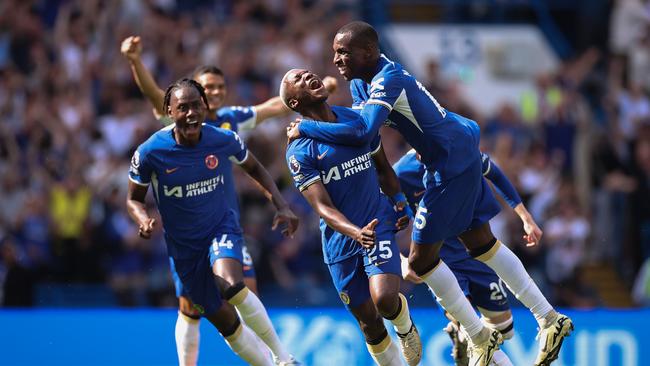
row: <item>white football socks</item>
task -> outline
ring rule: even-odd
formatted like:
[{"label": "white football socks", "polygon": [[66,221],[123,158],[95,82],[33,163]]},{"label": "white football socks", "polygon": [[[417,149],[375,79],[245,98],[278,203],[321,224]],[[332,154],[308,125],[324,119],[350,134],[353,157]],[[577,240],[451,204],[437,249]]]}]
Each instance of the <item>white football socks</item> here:
[{"label": "white football socks", "polygon": [[400,356],[400,352],[396,344],[390,336],[386,335],[386,336],[378,345],[372,345],[365,343],[371,356],[377,365],[382,366],[402,366],[403,364]]},{"label": "white football socks", "polygon": [[499,350],[495,351],[491,362],[490,365],[501,366],[513,366],[513,365],[508,357],[503,351],[499,349]]},{"label": "white football socks", "polygon": [[[446,264],[441,259],[437,266],[428,273],[421,277],[433,292],[441,306],[455,319],[462,325],[470,338],[475,344],[479,344],[486,340],[486,337],[489,337],[489,333],[482,323],[480,319],[467,299],[460,288],[456,278]],[[485,328],[486,331],[482,332]]]},{"label": "white football socks", "polygon": [[413,324],[411,320],[407,301],[403,294],[399,293],[400,307],[399,314],[393,319],[389,319],[393,325],[396,332],[403,335],[407,333],[411,328]]},{"label": "white football socks", "polygon": [[246,287],[227,301],[234,306],[245,324],[253,330],[262,341],[266,344],[273,354],[275,358],[281,361],[286,361],[290,360],[291,356],[282,345],[264,306],[256,295]]},{"label": "white football socks", "polygon": [[180,366],[195,366],[197,363],[199,347],[200,332],[199,331],[199,319],[190,318],[179,311],[175,328],[175,336],[177,352]]},{"label": "white football socks", "polygon": [[231,335],[225,338],[226,342],[233,352],[249,364],[255,366],[272,366],[273,364],[267,356],[268,354],[260,339],[248,328],[242,324],[240,324],[237,330]]},{"label": "white football socks", "polygon": [[498,240],[491,250],[475,258],[485,263],[497,273],[507,286],[515,295],[533,314],[541,326],[545,325],[545,320],[551,315],[555,314],[554,310],[527,272],[519,258],[505,245]]}]

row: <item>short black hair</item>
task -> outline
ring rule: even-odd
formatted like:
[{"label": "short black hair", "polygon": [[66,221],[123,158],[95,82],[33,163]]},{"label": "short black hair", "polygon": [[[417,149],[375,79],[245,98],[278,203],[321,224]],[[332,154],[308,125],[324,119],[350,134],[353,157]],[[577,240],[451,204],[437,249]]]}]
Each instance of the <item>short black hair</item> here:
[{"label": "short black hair", "polygon": [[341,27],[337,32],[337,34],[343,34],[350,33],[351,37],[351,42],[358,46],[364,47],[370,46],[374,48],[379,48],[379,38],[378,34],[374,28],[369,24],[365,22],[361,21],[353,21]]},{"label": "short black hair", "polygon": [[199,83],[192,79],[187,78],[183,78],[178,80],[170,85],[168,87],[165,92],[164,100],[164,104],[163,106],[165,115],[169,115],[168,109],[169,109],[171,95],[174,90],[179,89],[185,87],[193,87],[198,90],[201,97],[207,108],[209,108],[208,100],[203,87]]},{"label": "short black hair", "polygon": [[195,78],[201,75],[208,73],[218,75],[224,77],[224,74],[222,70],[215,66],[211,65],[201,65],[194,69],[192,73],[192,78]]}]

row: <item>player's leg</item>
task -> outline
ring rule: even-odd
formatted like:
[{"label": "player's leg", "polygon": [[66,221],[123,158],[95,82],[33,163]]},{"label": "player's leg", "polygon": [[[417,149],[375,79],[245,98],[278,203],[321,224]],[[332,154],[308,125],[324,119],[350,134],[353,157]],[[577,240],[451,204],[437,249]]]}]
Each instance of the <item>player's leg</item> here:
[{"label": "player's leg", "polygon": [[257,284],[256,275],[253,262],[248,250],[247,246],[244,244],[242,247],[242,254],[243,258],[242,262],[243,268],[243,279],[245,286],[256,295],[259,296]]},{"label": "player's leg", "polygon": [[[472,304],[477,307],[482,315],[481,319],[488,328],[500,331],[504,339],[510,339],[513,334],[513,321],[505,290],[505,286],[493,270],[483,263],[470,257],[458,240],[454,239],[446,240],[441,253],[441,257],[449,260],[449,266],[457,279],[461,288]],[[453,354],[457,365],[467,365],[467,340],[464,332],[460,331],[459,324],[449,315],[451,321],[445,329],[454,343]],[[493,357],[493,363],[497,365],[512,365],[503,351],[496,351]]]},{"label": "player's leg", "polygon": [[175,329],[175,337],[177,353],[180,366],[193,366],[197,364],[200,338],[199,323],[200,319],[200,315],[184,292],[183,286],[176,271],[173,259],[170,256],[170,268],[176,291],[176,295],[179,301],[179,309]]},{"label": "player's leg", "polygon": [[563,340],[574,329],[571,319],[555,311],[529,275],[520,260],[510,249],[495,238],[491,230],[488,222],[463,233],[459,236],[470,252],[473,257],[483,262],[492,268],[514,294],[534,315],[540,326],[540,347],[535,365],[547,365],[558,357]]},{"label": "player's leg", "polygon": [[267,352],[261,350],[264,348],[260,339],[248,328],[242,324],[233,306],[226,302],[222,302],[220,307],[214,312],[205,316],[218,330],[222,335],[233,352],[240,357],[250,365],[272,365],[271,361],[267,356]]},{"label": "player's leg", "polygon": [[383,320],[378,312],[372,299],[369,297],[363,304],[353,307],[348,307],[358,322],[364,336],[368,350],[377,365],[384,366],[393,366],[402,365],[398,347],[389,335],[384,325]]},{"label": "player's leg", "polygon": [[[504,341],[512,338],[514,334],[514,324],[511,310],[509,309],[502,311],[493,311],[478,307],[479,311],[482,315],[482,320],[489,328],[497,330],[502,334]],[[497,366],[511,366],[513,365],[509,358],[502,350],[498,350],[493,357],[493,363]]]},{"label": "player's leg", "polygon": [[293,357],[282,345],[264,306],[255,293],[251,291],[244,283],[244,261],[246,252],[244,250],[243,238],[237,234],[223,234],[216,236],[220,239],[212,247],[210,254],[214,274],[223,279],[220,283],[222,296],[230,303],[235,306],[245,324],[249,327],[261,338],[271,351],[275,360],[280,364],[289,365],[297,363]]},{"label": "player's leg", "polygon": [[260,340],[249,329],[242,325],[234,307],[229,303],[222,301],[217,281],[224,281],[212,274],[210,255],[206,255],[191,259],[175,260],[176,269],[184,287],[186,293],[192,302],[195,309],[212,323],[222,335],[233,351],[246,362],[252,365],[272,365],[271,361]]},{"label": "player's leg", "polygon": [[401,279],[401,265],[399,257],[399,250],[394,234],[392,225],[386,224],[392,220],[384,220],[381,227],[377,228],[377,243],[372,249],[366,250],[363,255],[365,272],[368,277],[370,294],[373,301],[382,317],[391,321],[399,339],[403,356],[409,365],[417,365],[422,360],[422,343],[417,329],[411,318],[408,303],[403,295],[399,292]]},{"label": "player's leg", "polygon": [[364,258],[359,254],[338,262],[330,264],[328,266],[333,283],[339,294],[341,300],[345,306],[355,317],[358,322],[364,336],[369,353],[378,365],[402,365],[398,347],[389,335],[370,295],[368,278],[364,269]]},{"label": "player's leg", "polygon": [[444,262],[437,256],[442,243],[432,244],[419,244],[412,240],[409,258],[409,265],[416,273],[429,287],[442,307],[463,325],[475,349],[473,351],[474,359],[478,359],[480,365],[488,365],[494,352],[502,341],[500,334],[491,331],[485,327],[462,291],[454,275]]}]

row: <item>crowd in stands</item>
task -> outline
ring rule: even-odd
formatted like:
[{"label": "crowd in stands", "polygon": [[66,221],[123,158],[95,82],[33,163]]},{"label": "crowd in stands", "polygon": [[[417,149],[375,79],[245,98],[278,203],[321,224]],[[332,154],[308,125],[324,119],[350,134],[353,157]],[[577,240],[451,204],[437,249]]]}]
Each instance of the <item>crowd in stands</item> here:
[{"label": "crowd in stands", "polygon": [[[91,283],[109,288],[120,306],[173,306],[175,298],[160,226],[152,240],[141,240],[125,209],[128,166],[134,149],[160,126],[132,78],[128,63],[120,53],[120,41],[131,35],[141,35],[144,62],[162,88],[202,64],[215,64],[224,71],[228,85],[227,105],[255,105],[277,94],[280,79],[289,68],[304,67],[322,75],[339,76],[332,64],[331,38],[339,27],[359,16],[353,1],[184,1],[181,8],[173,0],[109,1],[40,1],[8,0],[0,2],[0,282],[0,303],[9,306],[47,305],[39,294],[49,287]],[[427,75],[418,76],[431,93],[448,109],[474,118],[482,127],[482,147],[514,183],[545,234],[541,244],[531,248],[524,246],[522,225],[510,210],[504,210],[493,222],[493,231],[518,254],[535,280],[556,305],[587,308],[602,305],[602,299],[583,274],[583,267],[597,263],[613,263],[625,286],[631,288],[640,267],[650,256],[650,57],[650,7],[640,0],[621,1],[612,17],[610,49],[589,48],[564,61],[555,72],[537,76],[533,88],[516,103],[504,103],[495,114],[478,112],[462,92],[462,82],[442,74],[436,60],[432,60]],[[290,118],[269,121],[242,136],[274,178],[301,221],[299,230],[292,239],[271,230],[272,208],[245,174],[236,173],[243,229],[257,272],[263,300],[283,293],[283,299],[306,305],[323,305],[332,286],[322,259],[318,219],[291,183],[284,159],[285,129]],[[382,140],[389,159],[394,162],[409,149],[397,132],[382,129]],[[331,97],[330,104],[350,105],[347,83],[339,77],[339,90]],[[626,17],[636,16],[633,30]]]}]

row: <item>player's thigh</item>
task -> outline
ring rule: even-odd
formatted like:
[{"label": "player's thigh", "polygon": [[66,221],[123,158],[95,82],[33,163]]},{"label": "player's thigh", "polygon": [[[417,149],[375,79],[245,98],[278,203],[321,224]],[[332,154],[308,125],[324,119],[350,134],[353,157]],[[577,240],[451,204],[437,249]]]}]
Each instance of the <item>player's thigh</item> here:
[{"label": "player's thigh", "polygon": [[442,241],[434,243],[420,243],[413,241],[411,241],[409,256],[409,265],[418,275],[422,275],[432,269],[431,267],[437,263],[439,258],[440,249],[443,243]]},{"label": "player's thigh", "polygon": [[227,283],[228,287],[238,283],[243,282],[244,258],[244,241],[242,235],[238,233],[220,233],[215,236],[210,247],[210,259],[214,274],[222,278]]},{"label": "player's thigh", "polygon": [[399,275],[390,273],[384,273],[380,274],[376,274],[369,278],[371,298],[382,316],[390,316],[396,313],[399,307],[399,291],[401,278]]},{"label": "player's thigh", "polygon": [[399,300],[398,296],[401,274],[401,263],[399,255],[399,248],[392,227],[384,226],[379,230],[377,230],[377,243],[372,249],[365,249],[363,254],[365,271],[368,278],[371,296],[374,302],[382,314],[386,315],[387,312],[391,314],[397,310]]},{"label": "player's thigh", "polygon": [[489,243],[495,239],[488,221],[479,226],[468,230],[462,233],[457,237],[462,241],[466,248],[470,249],[476,249],[489,244]]},{"label": "player's thigh", "polygon": [[455,237],[468,230],[487,222],[500,211],[500,205],[494,197],[481,172],[481,160],[479,156],[460,174],[451,178],[443,180],[434,173],[427,171],[425,175],[426,190],[420,203],[414,220],[412,240],[417,243],[434,243],[450,237]]},{"label": "player's thigh", "polygon": [[183,294],[181,298],[188,298],[188,302],[182,300],[181,306],[188,307],[190,306],[202,316],[216,312],[222,306],[221,292],[211,268],[209,259],[207,255],[201,255],[194,258],[184,259],[175,259],[175,268],[183,287]]}]

